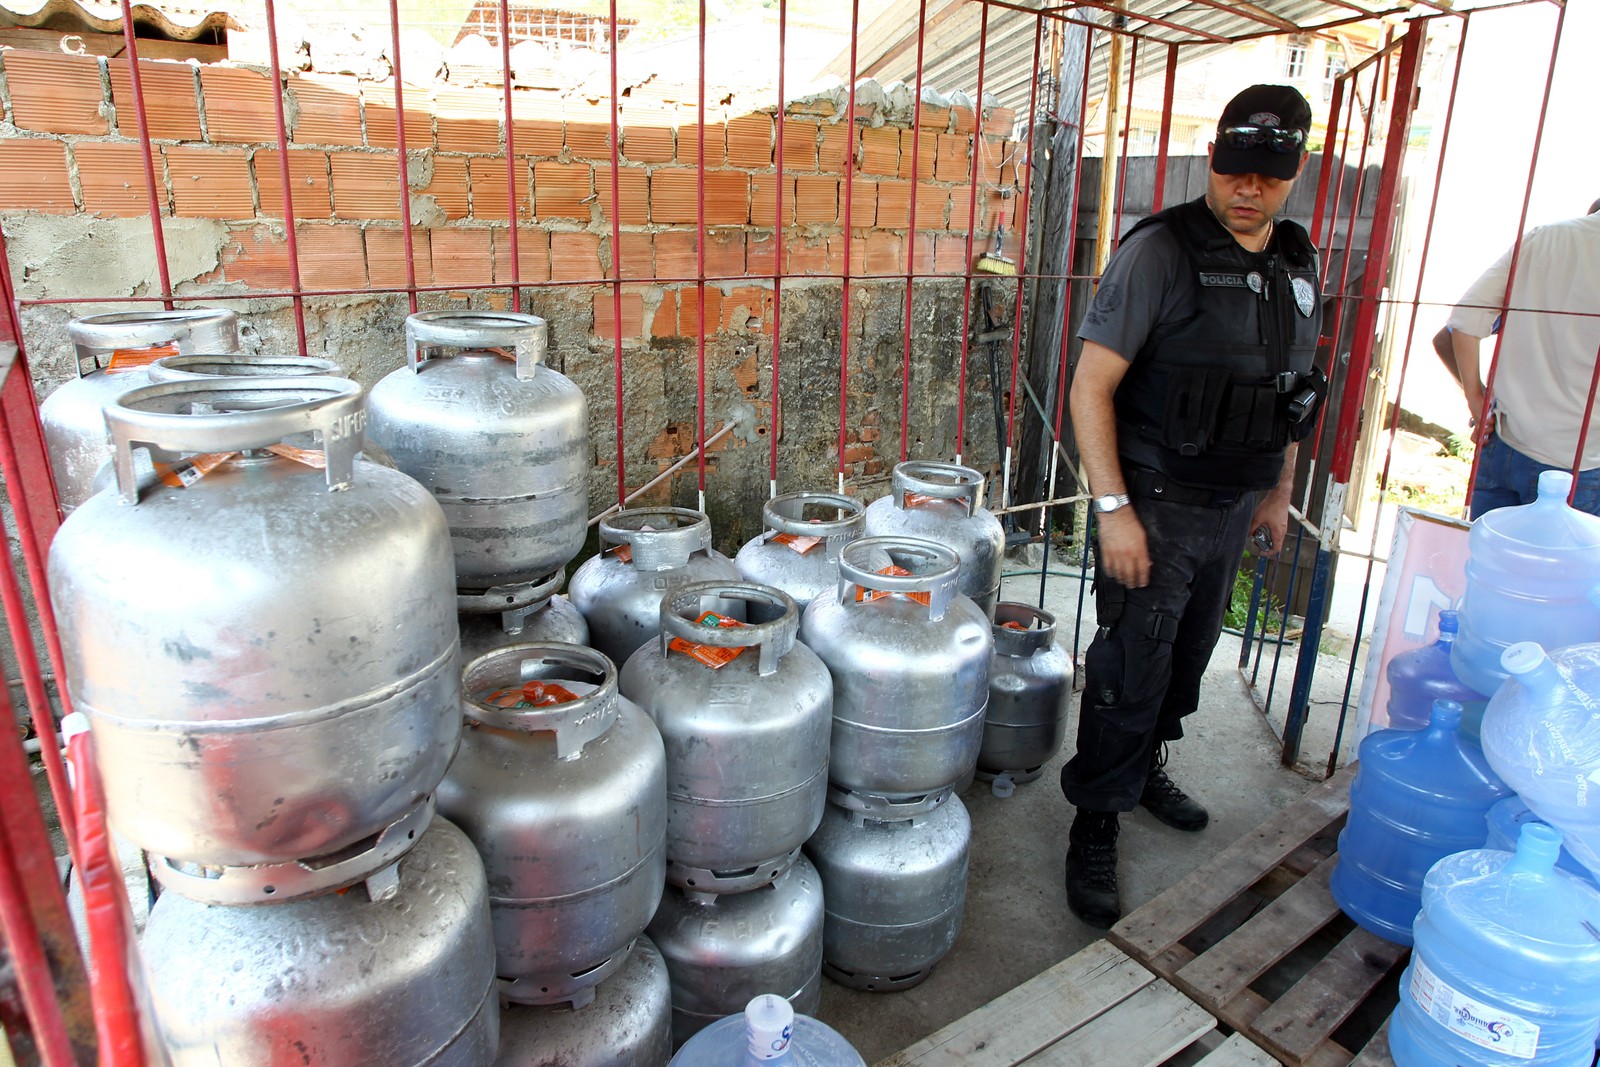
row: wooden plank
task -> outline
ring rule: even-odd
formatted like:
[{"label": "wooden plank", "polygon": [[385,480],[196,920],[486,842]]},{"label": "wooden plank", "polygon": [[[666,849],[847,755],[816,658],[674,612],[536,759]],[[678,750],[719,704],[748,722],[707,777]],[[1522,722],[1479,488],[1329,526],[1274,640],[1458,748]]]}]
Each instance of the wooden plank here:
[{"label": "wooden plank", "polygon": [[1357,927],[1283,996],[1254,1020],[1252,1035],[1273,1052],[1296,1063],[1309,1057],[1407,954],[1408,950]]},{"label": "wooden plank", "polygon": [[1024,1062],[1026,1067],[1156,1067],[1216,1027],[1214,1018],[1168,983],[1158,980]]},{"label": "wooden plank", "polygon": [[1392,1013],[1373,1036],[1357,1058],[1352,1062],[1351,1067],[1395,1067],[1389,1048],[1389,1032],[1393,1017]]},{"label": "wooden plank", "polygon": [[1278,1061],[1274,1057],[1239,1033],[1233,1033],[1222,1044],[1200,1060],[1195,1067],[1278,1067]]},{"label": "wooden plank", "polygon": [[1330,858],[1243,924],[1177,972],[1172,981],[1213,1011],[1293,951],[1309,935],[1340,913],[1328,890],[1329,874],[1337,862]]},{"label": "wooden plank", "polygon": [[1158,955],[1200,926],[1206,918],[1243,892],[1348,809],[1350,782],[1355,774],[1353,763],[1238,841],[1113,927],[1108,938],[1137,959],[1146,960]]},{"label": "wooden plank", "polygon": [[1010,1067],[1053,1043],[1159,979],[1105,940],[1099,940],[1053,967],[921,1041],[879,1062],[875,1067]]}]

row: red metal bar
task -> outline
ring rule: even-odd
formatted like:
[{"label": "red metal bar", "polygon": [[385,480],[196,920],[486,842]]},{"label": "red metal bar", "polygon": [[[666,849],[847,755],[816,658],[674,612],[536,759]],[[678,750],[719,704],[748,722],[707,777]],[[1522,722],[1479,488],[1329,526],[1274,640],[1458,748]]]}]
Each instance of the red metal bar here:
[{"label": "red metal bar", "polygon": [[[1135,38],[1132,42],[1129,61],[1127,89],[1127,104],[1121,138],[1121,146],[1119,154],[1116,206],[1111,237],[1113,248],[1119,243],[1123,219],[1126,193],[1126,179],[1131,137],[1131,119],[1134,108],[1133,94],[1137,76],[1137,65],[1139,38]],[[1115,75],[1120,76],[1119,70]]]},{"label": "red metal bar", "polygon": [[[1326,132],[1322,148],[1310,232],[1313,243],[1323,252],[1322,275],[1319,279],[1319,287],[1326,283],[1327,254],[1331,249],[1331,230],[1327,248],[1322,245],[1323,220],[1330,209],[1327,196],[1333,173],[1333,161],[1337,155],[1332,144],[1337,126],[1336,121],[1343,106],[1346,75],[1336,77],[1325,128]],[[1336,213],[1338,204],[1335,200],[1331,210]]]},{"label": "red metal bar", "polygon": [[920,129],[924,68],[925,27],[927,15],[927,0],[919,0],[919,16],[911,146],[910,181],[906,262],[902,382],[899,461],[904,463],[908,459],[909,425],[909,400],[912,378],[912,319],[917,231],[916,227],[920,149]]},{"label": "red metal bar", "polygon": [[[1341,127],[1342,141],[1337,157],[1339,165],[1335,178],[1327,222],[1327,232],[1325,237],[1319,233],[1313,233],[1314,242],[1328,251],[1322,262],[1318,288],[1326,292],[1327,277],[1339,209],[1346,172],[1344,162],[1348,157],[1348,149],[1351,132],[1355,124],[1359,92],[1359,87],[1352,76],[1348,82],[1350,86],[1350,98],[1346,105],[1346,114]],[[1358,191],[1351,211],[1359,211],[1361,168],[1357,170]],[[1346,83],[1344,75],[1336,81],[1336,97]],[[1364,132],[1362,159],[1367,138]],[[1362,112],[1363,121],[1367,120],[1366,112]]]},{"label": "red metal bar", "polygon": [[705,254],[706,235],[705,222],[705,124],[707,13],[705,0],[700,0],[698,18],[697,172],[696,260],[697,324],[696,400],[696,435],[698,508],[703,511],[705,507],[706,467],[706,391]]},{"label": "red metal bar", "polygon": [[844,490],[845,461],[848,414],[848,392],[851,312],[851,257],[853,240],[852,225],[854,157],[857,133],[855,112],[859,33],[859,0],[851,0],[851,37],[848,92],[846,116],[848,143],[845,160],[843,216],[843,271],[841,279],[841,306],[839,420],[837,447],[838,458],[837,473],[840,493]]},{"label": "red metal bar", "polygon": [[53,473],[48,460],[27,358],[27,348],[21,330],[21,304],[16,298],[11,276],[3,231],[0,231],[0,342],[10,341],[17,349],[15,373],[5,379],[0,399],[17,454],[28,475],[19,483],[24,499],[18,506],[46,544],[51,540],[61,520]]},{"label": "red metal bar", "polygon": [[784,276],[785,232],[783,216],[786,34],[787,28],[787,0],[779,0],[776,137],[775,148],[775,204],[773,250],[773,335],[771,353],[771,406],[769,420],[769,496],[777,496],[778,443],[781,420],[779,369],[781,342],[782,283]]},{"label": "red metal bar", "polygon": [[147,184],[147,201],[150,213],[154,251],[164,307],[173,309],[172,288],[167,260],[158,184],[155,171],[153,150],[149,136],[131,0],[121,0],[124,40],[129,67],[130,80],[143,167]]},{"label": "red metal bar", "polygon": [[1033,171],[1033,143],[1037,110],[1037,96],[1043,33],[1043,16],[1035,21],[1035,44],[1032,68],[1037,74],[1031,80],[1027,115],[1028,133],[1026,140],[1029,180],[1022,183],[1013,229],[1018,236],[1017,266],[1017,282],[1012,311],[1012,348],[1010,374],[1010,387],[1007,391],[1006,462],[1003,471],[1002,507],[1009,506],[1010,454],[1015,445],[1015,418],[1020,357],[1021,324],[1027,260],[1030,199]]},{"label": "red metal bar", "polygon": [[[1532,191],[1552,88],[1554,73],[1559,55],[1567,7],[1563,3],[1559,8],[1545,85],[1531,153],[1523,206],[1519,216],[1516,236],[1512,248],[1505,290],[1501,303],[1502,308],[1509,308],[1518,268]],[[1469,508],[1483,441],[1487,435],[1490,420],[1484,414],[1491,409],[1495,382],[1505,335],[1503,328],[1496,333],[1495,343],[1486,376],[1484,394],[1484,410],[1476,413],[1477,421],[1474,442],[1476,447],[1468,484],[1467,501]]]},{"label": "red metal bar", "polygon": [[983,88],[984,82],[989,10],[987,0],[983,0],[981,16],[972,148],[971,181],[969,192],[969,222],[965,244],[962,328],[958,375],[955,456],[957,464],[961,463],[964,451],[965,396],[970,345],[970,314],[973,283],[972,278],[974,240],[979,223],[977,212],[977,196],[980,178],[979,160],[982,149]]},{"label": "red metal bar", "polygon": [[[1163,19],[1133,11],[1124,5],[1106,0],[1077,0],[1076,6],[1098,9],[1126,17],[1131,22],[1141,22],[1148,26],[1157,26],[1193,35],[1198,39],[1215,43],[1228,43],[1229,38]],[[1037,13],[1038,9],[1018,7],[1030,14]],[[1123,30],[1131,36],[1140,36],[1137,32]],[[1109,29],[1109,27],[1097,26],[1096,29]],[[1011,6],[1003,4],[999,6]]]},{"label": "red metal bar", "polygon": [[[274,89],[273,97],[275,129],[279,154],[280,176],[283,190],[286,243],[293,295],[293,306],[299,355],[307,355],[307,343],[297,242],[295,214],[292,201],[292,183],[289,164],[288,143],[283,96],[285,86],[280,65],[275,20],[275,0],[264,0],[264,6],[268,40],[270,72]],[[407,188],[402,180],[402,192]]]},{"label": "red metal bar", "polygon": [[406,138],[403,81],[401,65],[400,24],[397,0],[389,0],[391,35],[391,63],[394,75],[396,130],[399,178],[399,207],[404,250],[406,287],[410,313],[416,314],[418,307],[409,193],[408,151]]},{"label": "red metal bar", "polygon": [[1388,265],[1397,203],[1398,184],[1407,145],[1425,33],[1413,27],[1401,39],[1400,58],[1396,72],[1397,98],[1391,113],[1377,201],[1370,227],[1369,248],[1346,381],[1355,384],[1354,393],[1341,408],[1331,467],[1334,482],[1349,484],[1361,411],[1361,399],[1371,365],[1378,309]]},{"label": "red metal bar", "polygon": [[1176,44],[1168,44],[1167,59],[1163,97],[1163,109],[1158,142],[1158,157],[1152,201],[1152,214],[1161,211],[1164,205],[1166,174],[1169,158],[1172,112],[1175,99],[1175,78],[1178,62],[1179,50]]},{"label": "red metal bar", "polygon": [[520,280],[519,227],[520,201],[517,189],[515,144],[512,100],[513,88],[513,76],[509,61],[510,35],[508,0],[499,0],[500,40],[503,69],[503,93],[509,213],[509,252],[511,259],[511,279],[514,310],[522,311],[522,288]]},{"label": "red metal bar", "polygon": [[627,493],[625,474],[623,352],[622,333],[620,250],[620,195],[619,80],[617,52],[619,42],[617,0],[608,0],[608,22],[610,38],[609,70],[610,74],[610,128],[612,245],[614,278],[612,288],[614,350],[615,430],[617,461],[618,499],[620,506],[626,507]]}]

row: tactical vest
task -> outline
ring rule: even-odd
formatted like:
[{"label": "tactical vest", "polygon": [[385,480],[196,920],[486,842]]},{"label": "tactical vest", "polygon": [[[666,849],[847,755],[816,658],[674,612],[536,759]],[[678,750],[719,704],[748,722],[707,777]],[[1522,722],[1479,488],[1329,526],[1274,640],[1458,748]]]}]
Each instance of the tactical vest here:
[{"label": "tactical vest", "polygon": [[1268,252],[1252,254],[1240,245],[1200,198],[1144,219],[1130,233],[1160,221],[1172,230],[1188,259],[1180,284],[1193,286],[1192,312],[1180,321],[1158,324],[1134,358],[1115,395],[1119,451],[1125,460],[1160,471],[1181,484],[1222,489],[1265,489],[1277,484],[1286,445],[1310,433],[1327,383],[1312,363],[1320,328],[1315,249],[1303,228],[1291,221],[1278,221]]}]

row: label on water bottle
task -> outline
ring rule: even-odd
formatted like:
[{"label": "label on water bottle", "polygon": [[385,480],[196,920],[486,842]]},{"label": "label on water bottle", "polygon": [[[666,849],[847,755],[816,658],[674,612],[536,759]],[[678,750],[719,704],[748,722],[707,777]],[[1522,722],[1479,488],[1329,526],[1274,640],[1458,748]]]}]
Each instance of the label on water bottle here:
[{"label": "label on water bottle", "polygon": [[1429,969],[1422,958],[1414,955],[1409,993],[1424,1013],[1457,1036],[1476,1045],[1517,1059],[1531,1059],[1537,1054],[1540,1029],[1536,1023],[1497,1007],[1480,1001],[1452,987]]}]

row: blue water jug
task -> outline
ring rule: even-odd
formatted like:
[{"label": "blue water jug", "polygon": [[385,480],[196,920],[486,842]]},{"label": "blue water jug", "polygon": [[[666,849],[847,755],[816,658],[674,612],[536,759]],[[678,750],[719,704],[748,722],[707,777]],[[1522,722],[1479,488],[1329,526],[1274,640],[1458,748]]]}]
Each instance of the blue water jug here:
[{"label": "blue water jug", "polygon": [[865,1067],[864,1061],[851,1045],[831,1027],[807,1015],[797,1015],[789,1001],[778,995],[762,994],[749,1001],[743,1014],[724,1017],[699,1031],[683,1045],[667,1067],[828,1067]]},{"label": "blue water jug", "polygon": [[1565,502],[1572,485],[1570,473],[1550,470],[1539,475],[1537,500],[1527,505],[1490,510],[1473,523],[1470,531],[1465,594],[1459,609],[1459,633],[1450,653],[1457,678],[1477,692],[1493,695],[1507,676],[1499,661],[1505,649],[1519,641],[1534,641],[1549,649],[1600,639],[1600,609],[1589,598],[1600,582],[1600,518],[1575,510]]},{"label": "blue water jug", "polygon": [[1394,656],[1386,667],[1389,695],[1386,705],[1389,728],[1415,730],[1427,727],[1434,701],[1440,699],[1455,701],[1463,705],[1462,735],[1475,739],[1488,696],[1472,689],[1456,677],[1450,662],[1451,650],[1458,633],[1458,613],[1447,609],[1439,612],[1437,638],[1435,643]]},{"label": "blue water jug", "polygon": [[1561,836],[1548,826],[1533,823],[1523,828],[1515,853],[1478,849],[1441,859],[1426,876],[1412,959],[1400,980],[1400,1004],[1391,1020],[1389,1045],[1396,1067],[1454,1067],[1464,1064],[1486,1067],[1587,1067],[1593,1061],[1600,1014],[1600,891],[1555,867]]},{"label": "blue water jug", "polygon": [[[1497,802],[1491,807],[1487,816],[1487,835],[1483,846],[1490,850],[1514,851],[1522,826],[1532,824],[1545,825],[1520,796],[1514,795]],[[1558,868],[1596,885],[1595,876],[1576,859],[1566,847],[1562,847],[1556,864]]]},{"label": "blue water jug", "polygon": [[1575,645],[1548,653],[1535,643],[1518,643],[1506,651],[1502,661],[1511,678],[1491,699],[1483,724],[1482,744],[1493,769],[1516,791],[1539,818],[1560,832],[1571,852],[1588,870],[1600,875],[1600,644]]},{"label": "blue water jug", "polygon": [[1481,845],[1488,808],[1512,792],[1492,771],[1482,752],[1459,736],[1462,708],[1456,701],[1436,701],[1427,729],[1418,731],[1389,729],[1371,733],[1360,743],[1358,772],[1351,787],[1349,816],[1338,842],[1339,861],[1331,875],[1330,892],[1343,911],[1363,928],[1397,944],[1410,945],[1424,877],[1431,866],[1445,855]]}]

